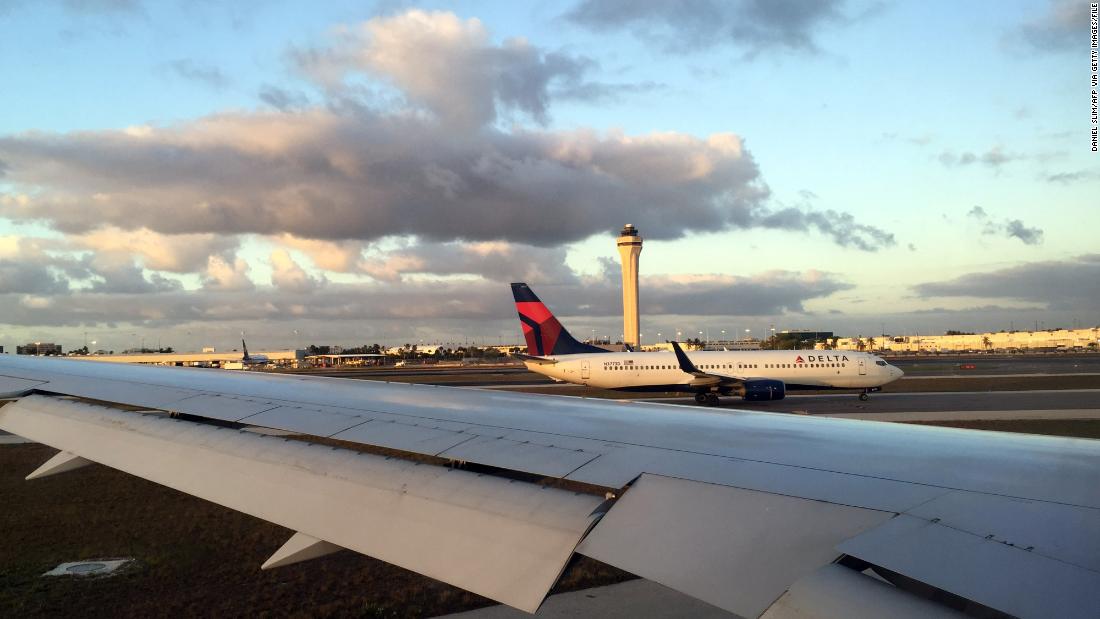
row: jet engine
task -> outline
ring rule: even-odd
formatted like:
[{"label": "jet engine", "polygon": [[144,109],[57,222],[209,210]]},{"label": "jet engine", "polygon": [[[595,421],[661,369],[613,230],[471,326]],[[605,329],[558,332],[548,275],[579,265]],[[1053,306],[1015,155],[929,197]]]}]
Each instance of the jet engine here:
[{"label": "jet engine", "polygon": [[743,393],[739,394],[747,401],[757,401],[780,400],[785,398],[785,385],[781,380],[763,379],[751,380],[743,382]]}]

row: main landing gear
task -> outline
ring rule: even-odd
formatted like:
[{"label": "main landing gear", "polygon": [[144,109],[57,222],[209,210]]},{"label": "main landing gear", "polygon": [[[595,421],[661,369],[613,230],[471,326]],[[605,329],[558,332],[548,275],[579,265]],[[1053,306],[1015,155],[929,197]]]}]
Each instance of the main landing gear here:
[{"label": "main landing gear", "polygon": [[719,405],[719,398],[717,394],[713,393],[706,393],[700,392],[695,395],[695,400],[698,404],[715,407]]}]

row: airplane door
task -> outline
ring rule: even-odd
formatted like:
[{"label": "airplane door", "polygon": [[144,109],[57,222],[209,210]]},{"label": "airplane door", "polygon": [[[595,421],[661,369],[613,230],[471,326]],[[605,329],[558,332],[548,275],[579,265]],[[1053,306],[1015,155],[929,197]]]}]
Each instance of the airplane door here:
[{"label": "airplane door", "polygon": [[860,358],[858,361],[859,375],[866,375],[867,372],[864,359]]},{"label": "airplane door", "polygon": [[582,361],[581,368],[581,379],[589,379],[590,375],[590,367],[588,361]]}]

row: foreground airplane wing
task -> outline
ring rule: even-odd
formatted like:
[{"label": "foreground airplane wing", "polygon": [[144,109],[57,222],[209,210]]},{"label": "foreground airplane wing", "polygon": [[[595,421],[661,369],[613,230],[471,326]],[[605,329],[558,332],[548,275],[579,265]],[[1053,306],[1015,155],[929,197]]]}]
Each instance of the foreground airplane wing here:
[{"label": "foreground airplane wing", "polygon": [[[958,610],[1030,617],[1091,617],[1100,606],[1100,442],[737,411],[716,412],[675,406],[364,381],[135,366],[0,356],[0,396],[19,399],[0,409],[0,428],[62,450],[31,476],[43,476],[98,462],[288,527],[297,532],[264,566],[272,568],[344,548],[362,552],[526,610],[535,611],[574,551],[587,555],[746,617],[950,616]],[[239,431],[249,425],[317,437],[323,445]]]}]

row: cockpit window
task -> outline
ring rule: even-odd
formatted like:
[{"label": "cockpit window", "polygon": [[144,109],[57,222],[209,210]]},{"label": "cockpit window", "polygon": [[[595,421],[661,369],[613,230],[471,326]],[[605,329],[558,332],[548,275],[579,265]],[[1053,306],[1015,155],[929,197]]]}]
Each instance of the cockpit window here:
[{"label": "cockpit window", "polygon": [[883,367],[887,366],[887,363],[885,361],[879,360],[877,362],[876,360],[876,365],[883,366]]}]

